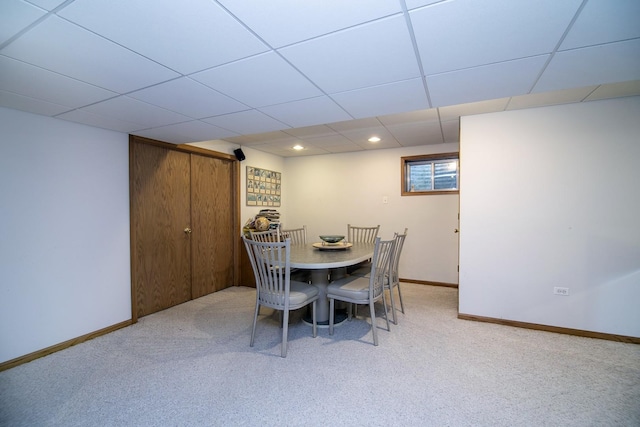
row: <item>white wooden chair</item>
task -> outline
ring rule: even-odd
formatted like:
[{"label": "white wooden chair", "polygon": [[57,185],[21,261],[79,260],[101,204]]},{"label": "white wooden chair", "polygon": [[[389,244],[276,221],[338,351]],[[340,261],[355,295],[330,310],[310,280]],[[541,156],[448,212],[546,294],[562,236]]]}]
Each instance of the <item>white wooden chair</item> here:
[{"label": "white wooden chair", "polygon": [[395,243],[395,239],[382,241],[378,236],[375,241],[374,253],[372,260],[372,268],[370,277],[347,277],[330,284],[327,289],[327,297],[330,303],[329,320],[329,333],[333,336],[334,324],[334,312],[335,300],[339,300],[352,304],[369,304],[373,339],[374,346],[378,345],[377,329],[374,303],[382,299],[384,308],[387,330],[390,330],[384,287],[389,273],[391,257],[393,253]]},{"label": "white wooden chair", "polygon": [[281,233],[284,239],[291,238],[291,245],[303,245],[307,243],[307,230],[306,225],[301,226],[303,227],[292,229],[283,229]]},{"label": "white wooden chair", "polygon": [[347,241],[351,243],[374,243],[379,231],[380,225],[364,227],[360,226],[353,226],[350,224],[348,224]]},{"label": "white wooden chair", "polygon": [[262,242],[279,242],[283,239],[281,239],[280,228],[273,229],[264,231],[256,231],[250,230],[250,234],[251,240]]},{"label": "white wooden chair", "polygon": [[290,249],[291,243],[288,238],[283,242],[259,242],[242,236],[254,273],[256,284],[256,303],[250,342],[250,346],[254,345],[256,327],[260,305],[281,311],[283,315],[282,324],[282,333],[281,356],[286,358],[289,315],[290,311],[302,308],[312,303],[313,337],[317,337],[316,307],[319,294],[318,288],[307,283],[290,280]]}]

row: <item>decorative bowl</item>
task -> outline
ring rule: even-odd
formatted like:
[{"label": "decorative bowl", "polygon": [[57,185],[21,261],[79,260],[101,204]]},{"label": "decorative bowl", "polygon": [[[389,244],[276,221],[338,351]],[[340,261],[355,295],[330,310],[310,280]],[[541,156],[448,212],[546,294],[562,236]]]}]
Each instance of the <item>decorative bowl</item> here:
[{"label": "decorative bowl", "polygon": [[320,235],[321,240],[322,240],[327,243],[337,243],[343,240],[346,237],[343,235]]}]

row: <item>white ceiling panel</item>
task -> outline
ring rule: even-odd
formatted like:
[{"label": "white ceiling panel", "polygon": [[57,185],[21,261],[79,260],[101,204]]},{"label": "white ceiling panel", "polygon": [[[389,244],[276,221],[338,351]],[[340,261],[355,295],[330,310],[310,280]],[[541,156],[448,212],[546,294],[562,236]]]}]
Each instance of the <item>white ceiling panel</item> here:
[{"label": "white ceiling panel", "polygon": [[480,101],[484,99],[493,99],[528,93],[548,58],[545,55],[483,66],[430,76],[427,77],[427,83],[433,106],[443,106]]},{"label": "white ceiling panel", "polygon": [[419,110],[428,108],[428,102],[422,79],[418,78],[409,80],[365,88],[352,91],[337,93],[330,96],[351,115],[355,118],[362,118],[403,112],[407,106],[412,110]]},{"label": "white ceiling panel", "polygon": [[332,135],[336,133],[333,129],[325,125],[320,125],[316,126],[311,126],[298,128],[288,129],[284,132],[293,136],[301,138],[307,138],[324,137],[328,135]]},{"label": "white ceiling panel", "polygon": [[46,10],[51,11],[66,1],[67,0],[28,0],[28,2],[33,4]]},{"label": "white ceiling panel", "polygon": [[124,121],[128,121],[142,125],[139,129],[163,126],[180,122],[191,121],[192,119],[188,117],[132,98],[125,96],[118,97],[82,108],[84,110],[96,114],[101,114]]},{"label": "white ceiling panel", "polygon": [[608,44],[560,52],[556,53],[538,82],[532,92],[541,92],[624,81],[640,80],[640,38],[628,41]]},{"label": "white ceiling panel", "polygon": [[595,90],[597,86],[589,86],[578,88],[559,91],[525,95],[512,97],[508,103],[507,110],[511,110],[551,105],[571,103],[580,102],[586,98],[591,93]]},{"label": "white ceiling panel", "polygon": [[72,110],[56,117],[59,118],[70,121],[120,132],[129,133],[145,127],[141,124],[115,118],[100,114],[95,114],[85,110]]},{"label": "white ceiling panel", "polygon": [[[348,139],[364,148],[370,149],[377,148],[385,148],[398,147],[400,146],[391,133],[387,128],[381,125],[375,126],[375,127],[352,129],[340,131],[340,134]],[[369,142],[368,139],[375,136],[381,139],[377,142]]]},{"label": "white ceiling panel", "polygon": [[17,110],[48,116],[53,116],[68,110],[69,106],[64,106],[29,97],[11,92],[0,90],[0,106]]},{"label": "white ceiling panel", "polygon": [[198,119],[213,116],[235,112],[249,109],[249,107],[187,77],[184,77],[128,94],[129,96],[166,109],[174,111],[189,117]]},{"label": "white ceiling panel", "polygon": [[291,63],[327,93],[334,93],[420,77],[420,73],[405,20],[402,15],[380,20],[348,29],[278,50]]},{"label": "white ceiling panel", "polygon": [[401,146],[416,146],[430,144],[443,143],[444,141],[440,123],[439,121],[429,121],[427,122],[417,122],[392,125],[386,125],[387,129],[390,131]]},{"label": "white ceiling panel", "polygon": [[455,120],[443,121],[441,123],[442,130],[444,137],[444,143],[459,143],[460,139],[460,124],[459,118]]},{"label": "white ceiling panel", "polygon": [[298,2],[287,0],[255,0],[251,1],[219,0],[226,8],[251,28],[271,46],[276,48],[312,38],[393,14],[401,12],[400,4],[396,1],[380,0],[354,0],[346,1],[342,0],[306,1]]},{"label": "white ceiling panel", "polygon": [[640,80],[618,83],[600,86],[589,95],[585,100],[596,100],[630,96],[636,96],[640,95]]},{"label": "white ceiling panel", "polygon": [[541,0],[528,2],[508,0],[485,0],[481,1],[447,1],[409,12],[411,19],[425,74],[433,74],[552,52],[580,6],[581,0]]},{"label": "white ceiling panel", "polygon": [[405,0],[406,5],[408,10],[436,3],[443,1],[441,0]]},{"label": "white ceiling panel", "polygon": [[0,4],[0,45],[28,26],[36,21],[47,13],[43,10],[23,1],[15,0],[3,0]]},{"label": "white ceiling panel", "polygon": [[367,118],[345,121],[334,123],[330,123],[328,126],[338,132],[343,132],[353,130],[357,130],[365,128],[373,128],[381,126],[380,121],[374,117],[370,117],[372,118]]},{"label": "white ceiling panel", "polygon": [[126,49],[55,16],[51,16],[8,46],[3,49],[0,53],[79,80],[117,92],[122,93],[177,77],[176,73]]},{"label": "white ceiling panel", "polygon": [[79,107],[117,96],[116,93],[37,67],[0,55],[0,89],[12,92],[16,92],[32,98],[69,107],[64,111],[74,108]]},{"label": "white ceiling panel", "polygon": [[180,73],[188,74],[265,51],[269,48],[212,0],[164,1],[155,7],[147,0],[118,0],[102,1],[76,0],[59,13],[60,15],[117,43],[125,46]]},{"label": "white ceiling panel", "polygon": [[497,99],[472,103],[444,107],[438,108],[441,121],[449,121],[456,120],[461,116],[480,114],[502,111],[506,109],[510,98],[504,98],[502,99]]},{"label": "white ceiling panel", "polygon": [[640,0],[616,0],[613,8],[610,0],[589,0],[563,42],[560,49],[563,50],[635,38],[640,37]]},{"label": "white ceiling panel", "polygon": [[312,125],[319,123],[330,123],[336,121],[347,120],[351,118],[348,114],[330,99],[325,96],[282,104],[260,108],[260,111],[286,124],[291,127],[300,127]]},{"label": "white ceiling panel", "polygon": [[[401,0],[311,0],[307,1],[161,0],[0,0],[0,106],[56,117],[61,119],[177,143],[223,140],[225,144],[241,144],[285,157],[459,141],[459,118],[464,115],[640,94],[640,1],[636,0]],[[375,145],[365,141],[378,128],[384,141]],[[290,148],[297,142],[310,146],[298,153]]]},{"label": "white ceiling panel", "polygon": [[409,123],[415,122],[438,121],[439,119],[438,109],[435,108],[429,109],[418,110],[410,112],[398,114],[379,116],[378,119],[382,124],[386,126]]},{"label": "white ceiling panel", "polygon": [[219,128],[213,125],[196,120],[144,130],[133,132],[133,134],[144,137],[163,141],[178,144],[203,141],[213,139],[219,139],[234,136],[234,133],[224,129]]},{"label": "white ceiling panel", "polygon": [[284,103],[319,96],[323,93],[309,80],[274,52],[270,52],[207,70],[190,76],[200,82],[254,108]]},{"label": "white ceiling panel", "polygon": [[286,125],[256,110],[249,110],[231,114],[227,114],[204,119],[202,120],[222,128],[230,130],[237,134],[250,134],[268,132],[283,129]]}]

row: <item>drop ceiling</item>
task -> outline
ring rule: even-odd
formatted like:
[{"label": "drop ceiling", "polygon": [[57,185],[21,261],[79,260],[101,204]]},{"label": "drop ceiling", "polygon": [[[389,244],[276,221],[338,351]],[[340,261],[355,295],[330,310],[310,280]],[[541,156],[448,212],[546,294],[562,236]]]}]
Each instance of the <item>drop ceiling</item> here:
[{"label": "drop ceiling", "polygon": [[[286,157],[458,142],[459,116],[640,94],[640,3],[636,0],[448,0],[379,0],[269,1],[205,0],[171,1],[143,0],[3,0],[0,4],[0,106],[178,144],[206,141],[225,141]],[[374,145],[366,140],[373,134],[382,139]],[[292,150],[294,144],[304,145],[304,151]]]}]

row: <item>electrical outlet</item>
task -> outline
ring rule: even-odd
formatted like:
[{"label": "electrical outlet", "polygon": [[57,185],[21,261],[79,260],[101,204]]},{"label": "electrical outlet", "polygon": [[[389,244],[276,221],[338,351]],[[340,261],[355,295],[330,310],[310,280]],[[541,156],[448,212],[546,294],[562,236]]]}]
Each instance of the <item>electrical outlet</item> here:
[{"label": "electrical outlet", "polygon": [[569,296],[569,288],[565,287],[554,287],[553,291],[555,295]]}]

